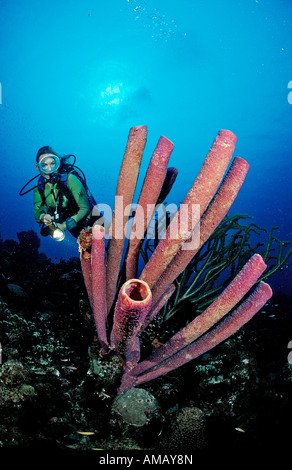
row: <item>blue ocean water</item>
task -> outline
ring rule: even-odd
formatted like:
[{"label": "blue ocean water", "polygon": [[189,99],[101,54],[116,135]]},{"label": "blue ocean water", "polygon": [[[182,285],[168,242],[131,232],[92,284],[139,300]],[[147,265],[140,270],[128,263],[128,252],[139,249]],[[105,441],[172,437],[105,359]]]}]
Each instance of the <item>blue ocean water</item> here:
[{"label": "blue ocean water", "polygon": [[[230,129],[238,138],[235,154],[246,159],[250,165],[249,174],[230,213],[248,213],[255,223],[266,228],[274,225],[280,228],[274,233],[282,240],[292,240],[291,200],[292,96],[292,3],[287,0],[213,0],[205,1],[175,0],[152,0],[72,1],[0,0],[0,70],[1,96],[0,115],[1,169],[1,238],[17,239],[17,232],[25,230],[39,230],[33,216],[32,192],[20,198],[19,190],[36,172],[34,165],[36,152],[42,145],[50,145],[61,153],[77,155],[77,163],[86,173],[88,184],[98,201],[113,205],[117,178],[129,131],[132,126],[144,124],[148,126],[148,137],[139,180],[141,186],[149,159],[160,136],[165,134],[175,145],[170,164],[178,168],[179,175],[171,193],[171,202],[177,203],[182,200],[194,180],[219,129]],[[54,260],[78,255],[76,240],[69,235],[60,245],[49,239],[41,239],[41,251]],[[285,268],[271,279],[273,290],[291,293],[291,270]]]}]

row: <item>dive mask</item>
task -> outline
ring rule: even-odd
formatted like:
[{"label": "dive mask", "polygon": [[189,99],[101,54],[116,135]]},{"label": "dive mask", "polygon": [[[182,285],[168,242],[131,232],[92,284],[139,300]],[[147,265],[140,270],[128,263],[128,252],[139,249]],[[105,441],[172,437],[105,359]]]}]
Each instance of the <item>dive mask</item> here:
[{"label": "dive mask", "polygon": [[55,172],[59,169],[60,165],[60,160],[58,156],[54,155],[49,155],[42,157],[38,164],[40,172],[49,175]]}]

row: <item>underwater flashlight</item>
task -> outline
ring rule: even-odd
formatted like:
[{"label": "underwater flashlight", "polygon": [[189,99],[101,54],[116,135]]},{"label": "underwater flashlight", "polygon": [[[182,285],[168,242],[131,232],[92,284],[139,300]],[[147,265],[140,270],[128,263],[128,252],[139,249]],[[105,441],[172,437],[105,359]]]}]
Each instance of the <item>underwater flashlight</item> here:
[{"label": "underwater flashlight", "polygon": [[60,229],[54,221],[49,224],[48,225],[48,226],[52,231],[51,237],[55,240],[58,241],[63,241],[65,237],[65,235],[64,231]]}]

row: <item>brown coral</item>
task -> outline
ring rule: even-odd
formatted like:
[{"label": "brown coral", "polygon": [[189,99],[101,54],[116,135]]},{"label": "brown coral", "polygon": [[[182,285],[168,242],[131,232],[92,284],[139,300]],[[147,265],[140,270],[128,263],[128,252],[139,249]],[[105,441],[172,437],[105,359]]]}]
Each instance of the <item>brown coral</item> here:
[{"label": "brown coral", "polygon": [[193,407],[185,407],[178,411],[165,429],[161,440],[158,445],[158,448],[169,451],[178,450],[190,451],[192,452],[204,449],[206,446],[207,441],[206,432],[206,425],[204,413],[199,408]]}]

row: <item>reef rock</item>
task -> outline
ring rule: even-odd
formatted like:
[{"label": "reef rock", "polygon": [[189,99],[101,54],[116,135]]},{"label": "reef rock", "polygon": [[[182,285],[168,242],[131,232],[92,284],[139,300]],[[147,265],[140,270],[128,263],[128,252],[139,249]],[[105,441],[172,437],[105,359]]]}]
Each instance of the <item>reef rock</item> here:
[{"label": "reef rock", "polygon": [[113,404],[112,411],[118,413],[123,419],[126,423],[135,426],[142,426],[146,424],[149,420],[154,411],[158,411],[158,404],[155,398],[152,394],[145,390],[140,388],[132,388],[118,396],[115,400]]}]

